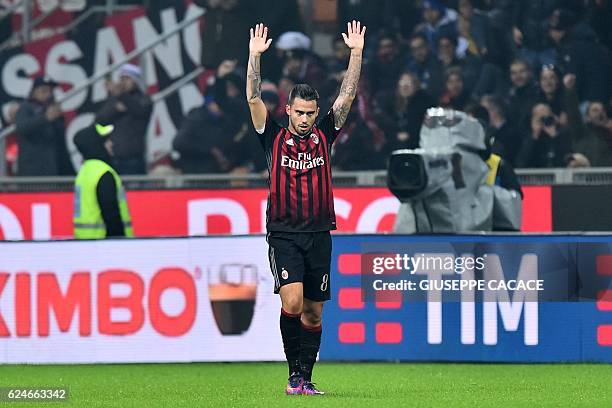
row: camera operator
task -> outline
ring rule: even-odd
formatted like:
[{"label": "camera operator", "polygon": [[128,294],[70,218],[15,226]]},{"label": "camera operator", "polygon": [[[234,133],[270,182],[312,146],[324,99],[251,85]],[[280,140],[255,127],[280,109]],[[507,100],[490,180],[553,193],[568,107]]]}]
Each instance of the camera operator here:
[{"label": "camera operator", "polygon": [[516,161],[517,167],[534,168],[542,168],[565,167],[571,164],[575,167],[577,163],[572,162],[582,159],[577,155],[572,155],[571,144],[570,138],[566,130],[560,126],[558,118],[554,115],[550,106],[544,103],[538,103],[533,107],[531,116],[530,135],[524,138]]}]

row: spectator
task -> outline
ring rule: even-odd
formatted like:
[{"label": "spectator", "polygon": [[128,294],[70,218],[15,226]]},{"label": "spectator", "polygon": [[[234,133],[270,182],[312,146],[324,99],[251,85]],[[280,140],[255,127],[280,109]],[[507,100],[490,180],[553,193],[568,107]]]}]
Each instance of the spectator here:
[{"label": "spectator", "polygon": [[[392,11],[390,1],[388,0],[375,1],[369,0],[337,0],[337,20],[339,32],[345,32],[347,21],[357,20],[361,21],[362,26],[366,26],[369,33],[373,34],[377,33],[388,25],[389,15]],[[374,34],[370,38],[375,39]],[[369,48],[369,44],[366,44],[366,48]],[[365,42],[368,42],[367,37]]]},{"label": "spectator", "polygon": [[571,153],[571,141],[569,136],[565,130],[559,126],[558,120],[554,115],[551,108],[547,104],[539,103],[534,106],[532,110],[530,134],[524,138],[517,160],[517,167],[540,168],[565,167],[572,158]]},{"label": "spectator", "polygon": [[438,58],[441,63],[444,70],[446,70],[452,67],[461,67],[462,63],[457,56],[457,48],[458,44],[455,36],[448,34],[443,34],[438,37],[437,45],[438,53]]},{"label": "spectator", "polygon": [[310,51],[311,45],[311,40],[305,34],[298,32],[284,32],[275,42],[276,49],[282,62],[282,75],[289,78],[295,83],[306,83],[318,89],[323,88],[326,77],[326,71],[322,59]]},{"label": "spectator", "polygon": [[439,33],[452,30],[452,25],[457,21],[457,11],[447,8],[440,0],[425,0],[422,4],[423,9],[422,10],[424,22],[416,27],[415,31],[424,35],[430,47],[435,49],[437,37]]},{"label": "spectator", "polygon": [[369,88],[372,93],[379,92],[390,91],[394,89],[397,79],[404,68],[404,62],[400,52],[396,37],[389,34],[383,34],[378,40],[374,56],[367,64],[365,70]]},{"label": "spectator", "polygon": [[551,45],[547,35],[546,19],[550,16],[559,1],[557,0],[515,0],[513,3],[512,18],[512,34],[519,57],[526,60],[533,66],[537,66],[549,64],[554,64],[555,60]]},{"label": "spectator", "polygon": [[435,104],[426,92],[421,89],[419,79],[412,72],[404,72],[400,77],[395,90],[391,92],[382,92],[377,95],[374,106],[374,118],[383,130],[387,141],[387,151],[391,151],[404,148],[414,149],[419,146],[420,129],[427,109]]},{"label": "spectator", "polygon": [[507,120],[506,111],[508,111],[502,98],[492,95],[485,95],[481,100],[481,105],[488,111],[489,121],[488,134],[491,145],[492,152],[504,158],[510,163],[515,163],[516,156],[522,143],[521,136],[516,127],[513,123]]},{"label": "spectator", "polygon": [[457,57],[457,51],[458,43],[454,36],[446,34],[441,34],[438,40],[438,57],[445,71],[451,68],[460,68],[463,75],[465,89],[470,92],[474,99],[478,99],[482,94],[493,93],[501,93],[504,88],[504,85],[501,70],[492,64],[484,62],[480,57],[472,55],[468,53],[463,53],[462,57]]},{"label": "spectator", "polygon": [[[297,0],[238,0],[247,4],[247,18],[249,22],[263,22],[268,28],[269,36],[277,40],[281,34],[287,32],[304,32],[305,29]],[[262,78],[267,79],[276,83],[280,80],[282,74],[283,62],[282,56],[272,52],[262,54],[261,61],[261,72]],[[227,54],[225,58],[234,59],[238,56]],[[241,64],[246,63],[242,59],[241,53]],[[240,46],[245,46],[241,42]]]},{"label": "spectator", "polygon": [[[282,124],[287,121],[287,116],[285,110],[285,103],[281,103],[281,96],[278,87],[274,83],[267,81],[263,81],[261,89],[261,97],[263,101],[266,106],[267,111],[271,113],[274,119],[277,123]],[[286,102],[286,99],[282,102]]]},{"label": "spectator", "polygon": [[45,176],[74,175],[75,173],[67,151],[65,136],[64,118],[59,104],[54,103],[53,90],[57,84],[42,77],[38,77],[34,80],[29,99],[21,104],[16,114],[17,138],[19,148],[18,159],[18,176]]},{"label": "spectator", "polygon": [[346,47],[346,46],[342,37],[338,37],[333,40],[333,52],[332,57],[328,59],[327,63],[327,67],[328,71],[331,76],[343,75],[346,70],[350,56],[350,49]]},{"label": "spectator", "polygon": [[588,4],[589,8],[588,12],[589,16],[588,20],[593,29],[596,33],[601,42],[608,50],[612,50],[612,31],[610,28],[610,21],[612,21],[612,1],[597,1],[589,1]]},{"label": "spectator", "polygon": [[568,127],[571,133],[573,150],[585,156],[591,166],[597,167],[599,166],[612,167],[612,121],[609,117],[603,104],[597,101],[589,103],[586,114],[586,120],[583,120],[579,110],[579,103],[577,94],[575,88],[576,79],[574,75],[569,74],[564,77],[564,84],[566,91],[566,98],[568,109]]},{"label": "spectator", "polygon": [[242,77],[233,72],[227,72],[229,65],[224,62],[219,67],[214,85],[210,88],[202,106],[192,110],[184,120],[173,142],[173,147],[180,155],[178,166],[184,174],[220,173],[229,171],[234,167],[233,163],[232,150],[236,138],[240,138],[249,130],[245,127],[247,115],[243,94],[245,86]]},{"label": "spectator", "polygon": [[516,46],[512,38],[512,25],[511,20],[513,4],[513,0],[486,0],[480,2],[480,4],[475,3],[475,8],[474,13],[478,13],[487,19],[486,46],[487,44],[487,52],[485,56],[486,61],[495,65],[504,72],[510,64],[512,60]]},{"label": "spectator", "polygon": [[304,26],[300,12],[299,5],[297,0],[239,0],[248,4],[248,14],[249,20],[263,23],[268,27],[270,35],[277,36],[284,32],[293,31],[304,32]]},{"label": "spectator", "polygon": [[[17,173],[17,167],[18,151],[17,136],[14,131],[6,136],[3,142],[0,138],[0,147],[4,146],[4,150],[0,153],[4,155],[5,161],[5,174],[9,176],[15,176]],[[4,126],[8,127],[15,124],[16,116],[19,109],[19,102],[15,101],[11,101],[4,105],[3,108]]]},{"label": "spectator", "polygon": [[[363,116],[363,112],[358,105],[364,103],[360,100],[358,104],[353,104],[350,111],[345,125],[341,130],[334,145],[332,150],[333,158],[332,162],[335,169],[347,171],[357,171],[381,169],[385,168],[385,152],[381,149],[374,136],[375,133],[368,122]],[[358,99],[364,98],[362,95],[358,95]]]},{"label": "spectator", "polygon": [[462,47],[462,52],[481,58],[488,54],[487,38],[490,31],[487,18],[474,10],[471,0],[459,0],[459,16],[456,22],[455,32],[461,37]]},{"label": "spectator", "polygon": [[[261,147],[259,140],[252,132],[252,128],[245,123],[246,128],[241,128],[238,132],[234,134],[233,143],[229,149],[231,153],[227,155],[231,157],[232,166],[236,166],[232,169],[232,174],[245,174],[255,172],[260,173],[267,172],[267,166],[266,159],[261,154],[253,154],[253,152],[258,152]],[[285,103],[281,104],[278,87],[270,81],[263,81],[261,88],[261,98],[265,105],[267,111],[278,124],[287,124],[288,120],[285,108]]]},{"label": "spectator", "polygon": [[549,105],[553,111],[554,114],[559,117],[560,122],[563,126],[567,124],[567,118],[564,101],[562,88],[560,87],[559,74],[558,70],[554,66],[546,65],[541,68],[539,79],[539,96],[538,101]]},{"label": "spectator", "polygon": [[450,108],[456,110],[463,111],[469,102],[470,98],[469,94],[464,87],[463,76],[460,68],[449,68],[445,75],[445,90],[442,96],[441,96],[439,105],[443,107]]},{"label": "spectator", "polygon": [[[396,0],[387,0],[386,3],[387,4],[386,13],[387,20],[385,20],[385,26],[392,27],[400,34],[402,44],[408,40],[414,32],[417,25],[421,23],[422,15],[419,2],[414,1]],[[375,32],[368,27],[368,32]],[[373,2],[370,0],[369,3],[377,4],[377,2]]]},{"label": "spectator", "polygon": [[527,62],[521,59],[515,59],[510,66],[510,78],[512,86],[509,93],[509,103],[508,118],[519,127],[520,131],[527,131],[530,127],[529,120],[532,108],[536,102],[538,94],[536,85],[533,81],[533,74]]},{"label": "spectator", "polygon": [[131,174],[146,174],[145,154],[146,134],[152,109],[152,102],[149,96],[144,92],[145,87],[140,68],[131,64],[126,64],[121,67],[119,82],[108,82],[107,87],[110,97],[96,114],[96,123],[104,125],[114,124],[114,130],[110,137],[113,143],[115,169],[120,175]]},{"label": "spectator", "polygon": [[425,36],[421,34],[415,34],[410,41],[410,49],[412,59],[407,68],[418,76],[422,86],[433,100],[438,100],[442,92],[442,68],[440,63],[436,57],[432,55]]},{"label": "spectator", "polygon": [[248,6],[244,1],[238,0],[193,0],[195,4],[206,10],[202,32],[202,65],[208,69],[215,69],[224,61],[238,58],[240,66],[245,66],[248,55],[248,44],[240,33],[248,34],[250,19]]},{"label": "spectator", "polygon": [[557,63],[561,68],[563,74],[576,74],[578,96],[581,101],[598,101],[605,102],[608,98],[608,83],[611,66],[609,60],[597,41],[594,31],[585,24],[575,24],[575,17],[571,12],[561,9],[556,9],[550,17],[549,22],[549,34],[555,44]]}]

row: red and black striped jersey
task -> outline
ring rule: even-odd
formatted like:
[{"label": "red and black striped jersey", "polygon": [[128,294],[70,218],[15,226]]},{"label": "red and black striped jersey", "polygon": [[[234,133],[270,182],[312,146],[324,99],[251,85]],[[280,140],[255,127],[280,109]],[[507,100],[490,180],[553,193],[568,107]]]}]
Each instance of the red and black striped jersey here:
[{"label": "red and black striped jersey", "polygon": [[302,137],[291,133],[287,128],[282,127],[271,118],[268,111],[264,132],[258,136],[265,150],[269,174],[268,184],[270,189],[267,206],[267,231],[310,232],[334,230],[336,226],[331,179],[330,150],[340,130],[335,130],[333,113],[331,110],[311,131],[310,135]]}]

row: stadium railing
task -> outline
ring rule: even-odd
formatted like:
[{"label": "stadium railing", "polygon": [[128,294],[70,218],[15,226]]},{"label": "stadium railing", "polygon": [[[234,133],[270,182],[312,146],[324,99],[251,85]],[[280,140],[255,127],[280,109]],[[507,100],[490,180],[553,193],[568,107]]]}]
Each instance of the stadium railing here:
[{"label": "stadium railing", "polygon": [[[235,175],[231,174],[202,174],[198,175],[152,176],[121,176],[128,190],[188,189],[207,189],[220,188],[224,189],[253,187],[266,187],[266,181],[264,177],[258,174]],[[566,169],[559,169],[517,169],[516,173],[522,185],[551,185],[568,184],[591,185],[612,185],[612,168]],[[69,191],[73,189],[74,177],[0,177],[0,192],[24,192]],[[334,185],[345,187],[386,187],[386,170],[378,171],[359,171],[353,172],[335,171],[333,177]]]}]

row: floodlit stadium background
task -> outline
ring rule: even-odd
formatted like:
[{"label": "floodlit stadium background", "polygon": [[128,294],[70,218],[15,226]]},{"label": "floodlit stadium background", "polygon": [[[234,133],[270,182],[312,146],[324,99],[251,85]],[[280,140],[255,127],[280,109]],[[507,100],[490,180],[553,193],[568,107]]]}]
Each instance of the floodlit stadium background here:
[{"label": "floodlit stadium background", "polygon": [[[279,403],[286,369],[284,359],[278,326],[279,298],[273,294],[264,231],[267,189],[255,162],[241,156],[234,169],[217,170],[215,174],[182,174],[174,142],[191,110],[202,105],[219,62],[203,36],[208,17],[215,24],[222,11],[213,2],[99,1],[47,2],[14,0],[0,3],[11,10],[0,21],[0,102],[3,108],[0,131],[0,319],[0,387],[68,386],[73,404],[85,406],[120,406],[267,405]],[[361,142],[337,148],[334,197],[339,230],[335,235],[332,268],[332,301],[326,306],[320,362],[315,369],[315,380],[330,392],[328,405],[400,405],[410,401],[426,406],[533,405],[609,406],[612,352],[612,237],[604,232],[612,230],[612,168],[594,162],[587,168],[545,167],[516,169],[524,190],[522,232],[552,235],[427,237],[390,235],[400,202],[385,188],[384,149],[375,150],[381,135],[367,115],[356,122],[370,136]],[[66,146],[74,166],[81,162],[71,141],[76,132],[93,122],[93,114],[107,97],[103,84],[104,72],[135,49],[133,62],[142,64],[148,94],[153,96],[153,110],[147,126],[145,158],[150,174],[124,176],[137,239],[79,243],[72,238],[73,177],[14,177],[18,170],[18,143],[8,114],[10,102],[26,99],[34,76],[43,73],[62,84],[55,97],[63,101]],[[504,273],[516,274],[525,253],[538,255],[542,273],[578,269],[595,277],[597,293],[583,302],[554,302],[498,304],[493,319],[482,304],[408,302],[401,298],[364,302],[362,295],[363,249],[371,245],[393,245],[404,248],[459,242],[479,244],[502,256]],[[408,55],[410,31],[422,23],[422,7],[461,11],[464,2],[376,2],[331,0],[243,2],[280,28],[308,33],[313,51],[329,61],[342,17],[361,18],[381,28],[387,24],[400,35],[399,47]],[[583,10],[577,5],[551,2],[543,10],[523,9],[529,19],[540,13],[543,26],[556,7],[568,7],[595,31],[604,56],[608,56],[610,4],[595,2]],[[518,16],[499,2],[472,2],[495,25],[500,9],[511,56],[518,52],[512,45],[512,24]],[[579,76],[581,102],[598,98]],[[599,85],[609,110],[609,77]],[[460,103],[441,90],[437,103]],[[507,82],[510,58],[498,62]],[[439,394],[429,385],[436,381],[450,386]],[[356,145],[379,153],[370,161]],[[367,81],[374,65],[365,64],[361,81]],[[286,21],[293,7],[301,18],[300,22]],[[376,42],[369,44],[369,61],[375,60]],[[522,363],[526,365],[451,364],[456,363]],[[363,361],[416,363],[420,364],[370,364]],[[231,285],[218,284],[223,274]]]}]

